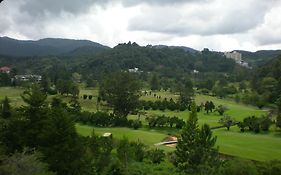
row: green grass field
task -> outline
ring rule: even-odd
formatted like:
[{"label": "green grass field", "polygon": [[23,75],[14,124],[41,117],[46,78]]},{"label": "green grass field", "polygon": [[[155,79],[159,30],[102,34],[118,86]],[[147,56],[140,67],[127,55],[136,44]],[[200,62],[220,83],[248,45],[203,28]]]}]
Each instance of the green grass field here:
[{"label": "green grass field", "polygon": [[[281,159],[281,133],[272,128],[270,133],[265,133],[256,134],[250,133],[241,133],[237,127],[232,127],[230,131],[226,131],[226,129],[222,129],[214,130],[214,133],[217,137],[217,144],[221,153],[256,160],[264,161],[274,159]],[[117,138],[121,138],[125,136],[130,140],[139,140],[148,145],[149,146],[154,146],[154,144],[160,142],[169,134],[180,134],[179,130],[167,128],[156,128],[152,130],[144,127],[138,130],[134,130],[129,128],[95,128],[96,134],[101,134],[105,132],[109,132],[113,133],[113,136]],[[216,106],[221,105],[225,105],[228,109],[225,114],[229,115],[239,121],[243,120],[245,117],[253,115],[260,116],[268,112],[265,110],[259,110],[258,108],[238,103],[228,99],[219,99],[214,97],[202,95],[197,95],[195,99],[198,105],[199,103],[212,100]],[[0,99],[2,99],[6,96],[9,97],[12,106],[20,106],[24,104],[20,96],[24,90],[23,88],[0,87]],[[80,90],[80,97],[81,97],[85,94],[94,96],[92,100],[81,98],[79,100],[83,110],[92,111],[96,111],[96,103],[98,91],[97,89],[84,89]],[[216,112],[208,114],[202,111],[198,113],[199,124],[207,123],[211,126],[219,126],[218,120],[222,117]],[[179,112],[175,111],[170,111],[148,110],[146,116],[155,114],[160,115],[164,114],[167,116],[176,116],[186,120],[189,115],[188,111]],[[87,136],[91,134],[93,127],[77,124],[77,131],[82,135]],[[156,93],[163,98],[172,98],[176,99],[178,95],[174,95],[168,92],[161,92]],[[142,99],[155,101],[157,98],[153,96],[148,96],[142,97]],[[160,146],[167,151],[171,151],[174,149],[164,146]],[[136,119],[137,115],[130,115],[129,119]],[[61,97],[67,102],[70,100],[69,97]],[[48,102],[49,100],[55,96],[48,96]],[[145,123],[144,116],[140,119]]]},{"label": "green grass field", "polygon": [[256,134],[248,132],[249,133],[242,133],[237,130],[239,129],[234,127],[229,131],[224,130],[226,129],[222,129],[214,130],[213,134],[217,136],[217,144],[219,147],[219,151],[226,154],[244,158],[261,161],[265,161],[270,160],[277,159],[281,160],[281,132],[273,133],[264,133]]},{"label": "green grass field", "polygon": [[0,90],[0,100],[2,100],[7,96],[9,99],[12,106],[16,106],[18,107],[24,104],[24,103],[20,95],[22,94],[25,89],[24,88],[14,87],[16,88],[10,87],[1,87]]},{"label": "green grass field", "polygon": [[[159,142],[163,140],[167,135],[156,131],[154,130],[144,130],[146,129],[135,130],[128,128],[123,127],[109,128],[103,128],[95,127],[94,129],[96,134],[101,135],[104,133],[108,132],[112,133],[115,138],[122,139],[123,137],[127,137],[130,141],[131,140],[137,141],[138,140],[144,143],[149,146],[153,146],[154,144]],[[78,124],[76,126],[79,133],[84,136],[88,136],[91,135],[93,128],[94,127]]]},{"label": "green grass field", "polygon": [[[230,131],[226,131],[226,129],[220,129],[214,130],[213,134],[217,137],[217,141],[216,145],[219,147],[219,151],[225,154],[258,161],[264,161],[276,159],[281,159],[281,134],[265,133],[256,134],[252,133],[242,133],[238,131],[238,128],[233,127]],[[154,144],[162,141],[167,135],[167,131],[152,130],[144,128],[138,130],[134,130],[129,128],[100,128],[94,127],[77,124],[77,132],[84,136],[88,136],[91,135],[93,128],[97,134],[101,135],[106,132],[112,133],[114,138],[122,139],[124,136],[131,140],[139,140],[147,145],[151,147],[155,147]],[[160,148],[168,151],[172,151],[175,149],[166,146],[162,146]],[[178,130],[178,135],[180,132]]]}]

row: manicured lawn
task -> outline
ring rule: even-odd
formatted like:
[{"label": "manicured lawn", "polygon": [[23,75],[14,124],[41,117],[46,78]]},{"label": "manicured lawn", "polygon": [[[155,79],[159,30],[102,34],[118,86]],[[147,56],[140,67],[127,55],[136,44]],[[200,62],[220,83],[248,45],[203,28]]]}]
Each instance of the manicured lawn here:
[{"label": "manicured lawn", "polygon": [[[113,137],[120,139],[121,139],[125,136],[126,137],[130,140],[135,140],[135,141],[139,140],[149,146],[154,146],[154,144],[162,141],[167,135],[163,133],[157,132],[153,130],[141,130],[143,129],[136,130],[128,128],[122,127],[107,128],[103,128],[95,127],[94,129],[96,134],[102,135],[104,133],[109,132],[113,134]],[[93,128],[94,127],[83,125],[77,124],[76,126],[78,133],[84,136],[90,136],[92,132]]]},{"label": "manicured lawn", "polygon": [[[220,152],[225,154],[253,160],[261,161],[265,161],[275,159],[281,160],[281,131],[278,136],[278,134],[272,132],[270,133],[264,133],[256,134],[248,132],[244,133],[239,132],[238,128],[233,128],[229,131],[223,128],[223,129],[214,130],[213,133],[217,138],[217,144]],[[126,136],[130,140],[139,140],[145,144],[154,148],[154,144],[162,141],[165,137],[169,136],[167,134],[169,131],[164,128],[162,131],[159,129],[151,130],[146,128],[142,128],[138,130],[134,130],[129,128],[95,128],[95,132],[100,135],[106,132],[109,132],[113,134],[113,137],[120,139]],[[91,134],[93,127],[84,125],[77,124],[76,126],[78,133],[84,136],[88,136]],[[162,146],[160,148],[168,151],[172,151],[175,149],[166,146]]]},{"label": "manicured lawn", "polygon": [[0,101],[2,101],[5,97],[6,96],[8,97],[12,106],[16,106],[18,107],[24,104],[24,103],[20,95],[22,94],[25,89],[24,88],[14,87],[1,87],[0,90]]},{"label": "manicured lawn", "polygon": [[226,154],[244,158],[262,161],[277,159],[281,160],[281,133],[264,133],[256,134],[248,132],[249,133],[241,133],[234,128],[230,130],[232,131],[227,131],[223,129],[214,130],[214,133],[217,137],[217,144],[221,153],[225,153]]}]

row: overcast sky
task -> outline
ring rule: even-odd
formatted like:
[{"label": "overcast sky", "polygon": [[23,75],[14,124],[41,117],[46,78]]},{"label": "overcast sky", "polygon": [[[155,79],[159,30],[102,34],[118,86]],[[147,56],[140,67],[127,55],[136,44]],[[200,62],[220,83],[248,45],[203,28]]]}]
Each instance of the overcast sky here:
[{"label": "overcast sky", "polygon": [[153,44],[178,45],[191,47],[200,50],[206,47],[212,50],[227,51],[238,49],[249,50],[253,51],[263,49],[281,49],[281,0],[4,0],[0,5],[0,36],[6,36],[19,39],[38,39],[49,37],[79,39],[88,39],[106,45],[113,47],[119,43],[134,41],[141,45]]}]

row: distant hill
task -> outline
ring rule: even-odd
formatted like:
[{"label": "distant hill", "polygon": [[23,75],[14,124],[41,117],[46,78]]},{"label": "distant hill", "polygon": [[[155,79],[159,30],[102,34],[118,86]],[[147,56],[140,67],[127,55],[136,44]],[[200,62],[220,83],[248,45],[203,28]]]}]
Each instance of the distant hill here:
[{"label": "distant hill", "polygon": [[189,47],[183,46],[174,46],[160,45],[156,45],[152,47],[157,48],[162,48],[160,49],[164,48],[179,49],[181,49],[185,51],[185,52],[189,52],[194,53],[199,52],[199,51]]},{"label": "distant hill", "polygon": [[65,54],[84,47],[90,47],[97,52],[106,49],[110,48],[109,47],[101,45],[101,44],[87,40],[75,40],[69,39],[51,38],[41,39],[36,41],[30,40],[18,40],[7,37],[0,37],[0,54],[2,55],[15,56],[39,56],[54,55],[58,55]]},{"label": "distant hill", "polygon": [[98,46],[82,46],[80,47],[75,49],[71,51],[64,54],[62,55],[69,56],[92,56],[96,54],[103,53],[101,52],[106,51],[110,49],[109,47],[102,47],[102,48]]},{"label": "distant hill", "polygon": [[127,70],[135,67],[144,72],[156,72],[160,75],[164,77],[178,77],[182,76],[191,72],[195,69],[201,72],[206,72],[231,73],[238,67],[236,63],[231,59],[227,59],[220,53],[213,52],[209,51],[203,52],[188,52],[183,49],[175,47],[161,46],[139,46],[138,44],[129,42],[129,43],[119,44],[113,48],[107,51],[92,57],[86,60],[80,60],[80,64],[72,67],[77,70],[81,70],[82,74],[91,74],[96,76],[105,73],[113,72],[121,70]]},{"label": "distant hill", "polygon": [[242,59],[247,62],[252,66],[255,67],[263,65],[277,56],[281,54],[281,50],[260,50],[255,52],[251,52],[242,50],[235,50],[242,54]]}]

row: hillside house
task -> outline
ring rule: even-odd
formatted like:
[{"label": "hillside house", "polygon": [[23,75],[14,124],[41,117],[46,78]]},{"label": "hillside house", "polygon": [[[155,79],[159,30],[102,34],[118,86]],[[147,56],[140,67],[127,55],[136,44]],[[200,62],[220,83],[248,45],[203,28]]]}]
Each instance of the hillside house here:
[{"label": "hillside house", "polygon": [[16,75],[15,78],[16,81],[23,81],[23,82],[27,81],[31,81],[40,82],[42,80],[42,76],[38,75]]},{"label": "hillside house", "polygon": [[9,74],[11,70],[9,67],[3,66],[5,67],[0,67],[0,73],[4,73]]}]

